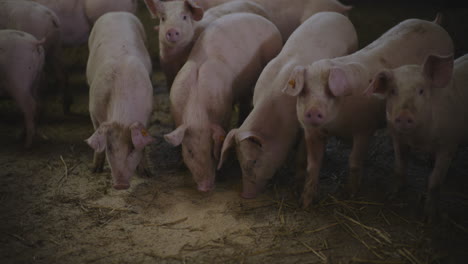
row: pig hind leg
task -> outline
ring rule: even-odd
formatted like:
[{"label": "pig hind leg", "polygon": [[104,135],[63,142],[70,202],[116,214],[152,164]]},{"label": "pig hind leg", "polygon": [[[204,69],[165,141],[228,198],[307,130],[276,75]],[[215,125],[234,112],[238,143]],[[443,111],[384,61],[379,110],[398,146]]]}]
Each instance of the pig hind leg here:
[{"label": "pig hind leg", "polygon": [[32,145],[33,138],[36,132],[35,118],[37,106],[36,100],[33,95],[32,90],[32,84],[23,84],[23,85],[14,87],[14,91],[12,96],[17,103],[24,116],[24,133],[23,131],[24,139],[24,147],[28,148]]}]

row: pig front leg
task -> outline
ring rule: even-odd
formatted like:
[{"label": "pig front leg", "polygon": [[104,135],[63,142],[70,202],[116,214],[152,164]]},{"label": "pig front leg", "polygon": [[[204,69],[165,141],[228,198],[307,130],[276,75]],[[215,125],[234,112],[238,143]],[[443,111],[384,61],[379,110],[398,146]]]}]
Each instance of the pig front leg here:
[{"label": "pig front leg", "polygon": [[305,181],[304,188],[301,199],[303,208],[307,208],[317,197],[317,193],[319,177],[320,170],[324,154],[326,142],[326,136],[322,134],[319,130],[315,129],[310,129],[305,131],[305,137],[307,153],[307,175]]},{"label": "pig front leg", "polygon": [[364,160],[366,156],[369,145],[370,138],[372,133],[363,133],[353,136],[353,144],[351,153],[349,159],[349,175],[347,187],[349,194],[352,196],[356,195],[359,189],[362,175],[362,171]]},{"label": "pig front leg", "polygon": [[93,165],[92,172],[96,173],[100,173],[104,171],[103,170],[105,159],[105,152],[96,152],[96,151],[94,152]]},{"label": "pig front leg", "polygon": [[440,187],[444,180],[451,163],[455,150],[444,150],[436,153],[435,165],[431,174],[428,181],[428,191],[425,203],[424,212],[426,220],[431,221],[437,217],[439,213],[438,209],[438,205],[440,194]]},{"label": "pig front leg", "polygon": [[391,192],[390,197],[394,196],[402,191],[406,185],[406,177],[408,161],[409,157],[410,149],[408,145],[401,142],[396,136],[392,136],[393,146],[394,147],[395,163],[394,175],[397,181],[397,184]]}]

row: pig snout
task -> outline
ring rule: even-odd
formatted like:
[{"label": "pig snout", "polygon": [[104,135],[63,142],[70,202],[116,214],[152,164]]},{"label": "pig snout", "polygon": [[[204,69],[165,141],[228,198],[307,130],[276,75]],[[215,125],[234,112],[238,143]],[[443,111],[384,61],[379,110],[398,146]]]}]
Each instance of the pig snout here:
[{"label": "pig snout", "polygon": [[178,41],[179,40],[181,35],[179,31],[177,29],[171,28],[166,33],[166,37],[167,41],[174,43]]},{"label": "pig snout", "polygon": [[309,125],[316,126],[323,124],[325,116],[323,112],[318,109],[314,107],[313,107],[304,113],[304,122]]},{"label": "pig snout", "polygon": [[247,199],[252,199],[256,197],[257,195],[256,191],[254,191],[248,190],[250,191],[245,190],[241,193],[241,197]]},{"label": "pig snout", "polygon": [[415,121],[414,117],[411,113],[407,111],[403,111],[394,119],[394,123],[396,128],[401,131],[404,131],[413,129],[415,126]]},{"label": "pig snout", "polygon": [[203,181],[199,183],[198,182],[198,187],[197,189],[202,192],[208,192],[213,190],[214,188],[214,182],[212,181],[206,180],[208,181]]},{"label": "pig snout", "polygon": [[131,185],[127,182],[128,183],[115,183],[113,186],[114,189],[119,190],[124,190],[129,188],[130,186]]}]

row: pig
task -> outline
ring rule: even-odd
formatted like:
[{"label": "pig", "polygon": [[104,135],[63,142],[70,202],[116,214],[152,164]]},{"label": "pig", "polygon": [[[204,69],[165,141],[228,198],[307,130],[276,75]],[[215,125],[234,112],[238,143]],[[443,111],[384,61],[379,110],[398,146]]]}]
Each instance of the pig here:
[{"label": "pig", "polygon": [[105,156],[110,166],[113,180],[113,187],[118,190],[130,188],[130,179],[138,165],[140,170],[145,170],[144,147],[154,141],[147,131],[146,127],[152,110],[153,92],[150,76],[152,68],[151,60],[146,47],[146,36],[142,25],[136,16],[128,12],[111,12],[103,15],[96,22],[91,32],[89,40],[89,56],[86,71],[87,80],[90,87],[89,102],[89,111],[95,131],[86,141],[94,151],[93,172],[102,172]]},{"label": "pig", "polygon": [[468,54],[456,60],[454,66],[453,55],[443,56],[430,54],[422,65],[406,65],[393,69],[384,69],[376,74],[366,93],[367,95],[374,94],[378,98],[386,100],[386,118],[389,131],[393,141],[395,157],[395,174],[399,181],[400,189],[405,185],[409,151],[413,149],[430,153],[435,156],[435,165],[428,181],[428,193],[424,207],[425,216],[432,220],[437,216],[439,210],[437,205],[441,185],[446,175],[447,171],[459,145],[468,143],[468,108],[466,104],[468,97]]},{"label": "pig", "polygon": [[249,110],[251,97],[255,83],[263,68],[270,60],[278,54],[282,46],[282,38],[276,27],[268,20],[258,15],[246,13],[237,13],[224,16],[212,22],[200,36],[193,48],[187,61],[177,75],[170,93],[171,112],[177,128],[163,137],[174,146],[182,145],[182,155],[185,163],[191,173],[199,191],[206,192],[214,189],[214,184],[217,164],[219,160],[222,143],[231,118],[233,104],[239,103],[240,111],[239,115],[245,117]]},{"label": "pig", "polygon": [[295,66],[308,64],[320,59],[342,56],[354,52],[357,48],[357,35],[353,26],[349,19],[343,15],[335,12],[319,12],[309,18],[294,31],[277,57],[270,61],[261,74],[255,86],[253,98],[253,109],[244,122],[239,128],[231,130],[227,135],[222,147],[221,158],[218,166],[218,170],[226,158],[229,149],[235,147],[242,172],[243,190],[241,196],[245,198],[254,198],[265,186],[267,182],[284,162],[288,154],[298,137],[300,125],[296,117],[296,98],[283,95],[282,90]]},{"label": "pig", "polygon": [[0,90],[6,91],[17,103],[24,116],[24,133],[25,137],[24,144],[25,148],[30,148],[35,134],[36,128],[35,122],[38,105],[38,84],[43,71],[43,67],[45,58],[45,54],[43,46],[46,41],[45,39],[38,40],[32,35],[23,31],[11,30],[0,30]]},{"label": "pig", "polygon": [[376,73],[385,68],[395,68],[406,64],[421,63],[428,54],[435,53],[447,54],[453,51],[453,43],[448,33],[438,23],[416,19],[409,19],[401,22],[389,30],[376,40],[362,49],[352,54],[337,58],[320,60],[306,66],[297,66],[293,71],[284,89],[285,94],[297,97],[297,117],[304,130],[307,150],[307,176],[301,199],[303,206],[307,207],[315,200],[316,196],[320,169],[324,153],[327,137],[331,135],[352,140],[352,149],[349,159],[349,174],[347,188],[351,195],[355,195],[359,187],[363,164],[371,137],[376,130],[385,126],[385,105],[383,101],[367,96],[363,93]]},{"label": "pig", "polygon": [[[46,39],[43,45],[45,52],[45,63],[46,71],[52,73],[58,87],[58,90],[62,92],[63,98],[63,109],[65,113],[69,113],[71,101],[71,96],[67,88],[66,81],[66,74],[63,67],[61,40],[62,42],[61,28],[61,24],[58,18],[52,10],[42,5],[29,1],[4,0],[0,2],[0,29],[12,29],[26,32],[31,34],[38,39]],[[51,76],[46,77],[51,78]]]},{"label": "pig", "polygon": [[170,89],[177,73],[185,63],[195,42],[202,31],[214,20],[224,15],[237,12],[248,12],[257,14],[268,18],[265,10],[260,6],[250,1],[235,1],[219,5],[210,9],[205,13],[203,8],[197,5],[195,1],[191,0],[166,2],[149,0],[144,0],[153,19],[159,16],[160,20],[158,28],[159,34],[159,50],[160,64],[165,76],[168,89]]},{"label": "pig", "polygon": [[88,39],[92,26],[101,15],[107,12],[118,11],[124,11],[133,13],[136,13],[137,7],[137,0],[32,0],[49,8],[56,13],[62,25],[61,30],[63,44],[67,46],[78,46],[86,43]]}]

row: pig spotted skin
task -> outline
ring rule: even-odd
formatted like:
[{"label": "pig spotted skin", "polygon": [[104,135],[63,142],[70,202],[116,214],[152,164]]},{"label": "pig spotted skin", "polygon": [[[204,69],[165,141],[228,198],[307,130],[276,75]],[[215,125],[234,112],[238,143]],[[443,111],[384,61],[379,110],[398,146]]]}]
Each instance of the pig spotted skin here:
[{"label": "pig spotted skin", "polygon": [[137,0],[33,0],[33,1],[45,6],[52,10],[58,17],[61,23],[62,43],[67,46],[76,46],[81,45],[87,42],[92,26],[101,15],[108,12],[125,11],[135,14],[137,7]]},{"label": "pig spotted skin", "polygon": [[214,187],[216,168],[220,155],[222,143],[231,117],[233,104],[239,103],[242,110],[249,107],[250,103],[248,99],[251,95],[255,82],[266,64],[280,52],[282,44],[281,34],[273,24],[261,16],[245,13],[238,13],[224,16],[211,23],[200,36],[191,52],[188,60],[176,76],[170,95],[171,112],[177,128],[165,136],[166,140],[175,146],[182,145],[182,155],[185,163],[189,169],[200,191],[211,191]]},{"label": "pig spotted skin", "polygon": [[253,109],[241,126],[229,132],[223,144],[221,159],[218,166],[219,169],[226,158],[229,148],[235,147],[238,161],[242,170],[243,187],[242,198],[253,198],[264,188],[266,184],[273,176],[276,171],[284,162],[298,136],[300,125],[297,119],[296,108],[296,98],[283,95],[282,90],[285,86],[291,73],[295,66],[309,64],[320,59],[342,56],[354,52],[357,48],[357,37],[354,27],[347,17],[335,12],[321,12],[307,19],[290,37],[277,57],[270,61],[261,74],[256,84],[253,99]]},{"label": "pig spotted skin", "polygon": [[304,129],[307,148],[307,169],[308,175],[301,200],[306,208],[316,197],[320,170],[327,137],[331,135],[346,138],[351,138],[353,142],[351,154],[349,158],[349,167],[348,190],[353,196],[359,188],[363,164],[371,137],[375,131],[385,125],[385,105],[383,101],[365,95],[364,91],[372,80],[376,72],[384,68],[394,68],[407,64],[421,63],[428,54],[435,53],[447,54],[453,52],[453,43],[447,32],[436,23],[417,19],[408,19],[398,24],[366,47],[350,55],[338,58],[321,60],[310,65],[296,67],[291,75],[290,80],[284,90],[288,94],[297,96],[297,113],[299,121]]},{"label": "pig spotted skin", "polygon": [[429,152],[435,156],[435,165],[428,181],[428,193],[425,205],[425,217],[431,220],[438,216],[438,200],[441,185],[446,177],[447,171],[459,145],[468,143],[468,109],[465,104],[468,99],[468,55],[458,58],[454,64],[452,55],[445,56],[429,55],[422,65],[407,65],[394,69],[386,69],[376,74],[374,80],[369,86],[366,94],[373,94],[386,101],[386,117],[389,130],[393,140],[395,155],[395,174],[398,180],[399,189],[405,186],[409,151],[414,150]]},{"label": "pig spotted skin", "polygon": [[67,85],[67,77],[63,67],[62,56],[62,48],[61,43],[62,39],[61,30],[62,26],[59,19],[53,11],[46,7],[34,2],[28,1],[4,0],[0,2],[0,29],[12,29],[27,32],[31,34],[38,39],[46,39],[43,45],[45,52],[45,62],[46,72],[52,72],[48,78],[53,77],[56,81],[59,91],[61,91],[63,96],[63,109],[65,113],[69,112],[71,101],[71,97]]},{"label": "pig spotted skin", "polygon": [[265,10],[259,5],[251,1],[246,1],[242,0],[229,2],[213,7],[207,4],[210,8],[207,12],[194,1],[173,1],[167,2],[148,0],[144,0],[153,18],[160,17],[158,29],[159,38],[160,64],[165,75],[168,89],[170,89],[177,73],[185,63],[194,44],[203,30],[214,20],[224,15],[240,12],[246,12],[260,15],[266,18],[268,18]]},{"label": "pig spotted skin", "polygon": [[102,172],[106,156],[111,169],[115,189],[126,189],[130,187],[130,179],[137,168],[144,169],[144,147],[154,141],[145,129],[152,110],[152,102],[153,90],[150,78],[152,68],[150,58],[146,46],[146,36],[142,25],[137,17],[128,12],[113,12],[105,14],[98,19],[90,35],[89,42],[90,55],[88,59],[86,73],[88,83],[90,87],[89,104],[90,115],[95,131],[86,141],[94,150],[93,172]]},{"label": "pig spotted skin", "polygon": [[23,113],[24,117],[24,147],[27,148],[31,147],[36,129],[36,124],[35,120],[39,104],[38,99],[38,86],[41,74],[42,74],[45,57],[45,53],[42,45],[45,43],[45,38],[39,41],[32,35],[25,32],[14,30],[0,30],[0,88],[7,92],[16,102]]}]

